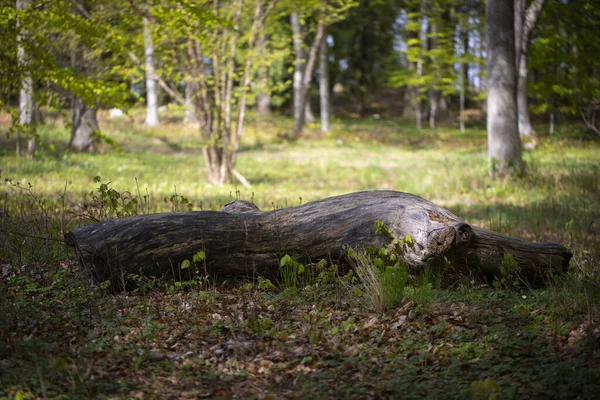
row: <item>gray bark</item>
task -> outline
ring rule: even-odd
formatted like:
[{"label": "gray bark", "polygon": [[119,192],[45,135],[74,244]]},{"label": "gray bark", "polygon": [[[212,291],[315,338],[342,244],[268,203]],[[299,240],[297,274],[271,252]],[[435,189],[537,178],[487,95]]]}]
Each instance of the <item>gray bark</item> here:
[{"label": "gray bark", "polygon": [[319,82],[320,100],[320,110],[321,132],[325,133],[329,131],[330,115],[329,85],[328,60],[328,45],[325,40],[320,47],[319,58],[319,68],[320,78]]},{"label": "gray bark", "polygon": [[146,78],[146,90],[147,110],[145,124],[151,127],[159,125],[158,106],[157,83],[155,76],[154,54],[154,50],[151,27],[148,18],[144,16],[143,19],[143,31],[145,56]]},{"label": "gray bark", "polygon": [[195,108],[193,98],[195,93],[197,89],[194,80],[187,80],[185,83],[185,100],[184,107],[185,109],[183,123],[198,123],[198,119],[195,112]]},{"label": "gray bark", "polygon": [[[543,6],[544,0],[533,0],[526,12],[520,11],[520,19],[521,31],[519,36],[515,31],[516,42],[520,44],[518,45],[517,62],[518,81],[517,90],[518,120],[519,133],[521,137],[535,137],[535,132],[531,123],[530,114],[528,109],[527,88],[527,82],[528,70],[527,66],[528,48],[531,33],[540,14]],[[525,0],[514,0],[523,2]]]},{"label": "gray bark", "polygon": [[437,96],[439,95],[438,91],[437,91],[433,89],[429,89],[428,93],[429,97],[430,108],[429,117],[429,127],[432,129],[436,128],[435,127],[436,115],[437,111],[438,101]]},{"label": "gray bark", "polygon": [[97,118],[97,109],[87,106],[80,97],[73,96],[72,105],[72,119],[71,128],[72,132],[68,147],[69,150],[77,152],[83,152],[91,150],[94,144],[95,140],[91,135],[99,130]]},{"label": "gray bark", "polygon": [[512,170],[521,174],[523,166],[521,155],[521,145],[518,130],[516,92],[517,79],[515,70],[514,43],[514,19],[513,0],[488,0],[486,7],[487,24],[486,28],[487,48],[487,79],[486,84],[488,93],[487,100],[487,125],[489,173],[492,178],[507,176]]},{"label": "gray bark", "polygon": [[[33,132],[35,121],[36,107],[33,95],[33,81],[28,70],[28,57],[22,43],[24,37],[28,32],[24,29],[20,29],[18,34],[17,41],[19,44],[17,50],[17,57],[19,63],[26,72],[21,82],[21,87],[19,91],[19,129],[17,129],[17,133],[16,152],[17,156],[21,155],[20,143],[21,139],[20,134],[22,129],[26,132],[27,142],[27,157],[32,158],[35,152],[35,133]],[[17,10],[23,10],[29,7],[31,0],[16,0],[16,6]]]},{"label": "gray bark", "polygon": [[293,109],[294,121],[297,121],[302,118],[303,106],[304,102],[302,98],[303,94],[304,55],[303,53],[302,34],[299,13],[291,13],[290,19],[293,37],[293,44],[295,53],[295,57],[293,77]]},{"label": "gray bark", "polygon": [[[357,250],[372,246],[381,247],[410,235],[413,243],[398,247],[398,253],[413,269],[421,269],[427,266],[463,268],[488,274],[498,274],[505,255],[511,254],[517,263],[519,275],[535,284],[542,282],[549,272],[566,271],[572,254],[563,246],[552,243],[531,243],[470,225],[447,210],[414,195],[390,190],[354,193],[329,198],[295,207],[263,212],[250,202],[238,201],[227,204],[223,210],[145,215],[105,221],[71,231],[65,235],[67,243],[74,248],[81,267],[96,284],[108,280],[120,284],[132,274],[180,279],[180,264],[200,251],[205,251],[206,259],[202,269],[213,277],[233,277],[278,276],[280,258],[287,254],[300,262],[309,263],[325,259],[340,265],[347,265],[346,253],[349,248]],[[374,226],[376,221],[383,221],[391,235],[376,233]]]},{"label": "gray bark", "polygon": [[302,43],[302,32],[298,13],[292,13],[290,17],[293,35],[293,42],[296,55],[293,79],[294,97],[294,139],[299,139],[302,133],[304,127],[305,121],[315,120],[310,109],[309,92],[312,80],[312,76],[316,62],[318,52],[324,37],[325,26],[323,21],[319,22],[316,34],[313,42],[310,48],[307,61],[304,64],[304,53]]},{"label": "gray bark", "polygon": [[310,90],[311,89],[307,88],[305,97],[304,102],[305,100],[305,105],[304,109],[305,111],[304,116],[304,120],[309,123],[313,123],[317,120],[316,119],[312,110],[312,105],[310,95]]},{"label": "gray bark", "polygon": [[267,51],[266,47],[267,39],[265,34],[262,34],[257,43],[257,47],[258,55],[261,60],[258,70],[258,83],[257,106],[257,111],[259,115],[264,116],[270,115],[271,97],[269,93],[269,73],[268,68],[264,60],[266,56]]}]

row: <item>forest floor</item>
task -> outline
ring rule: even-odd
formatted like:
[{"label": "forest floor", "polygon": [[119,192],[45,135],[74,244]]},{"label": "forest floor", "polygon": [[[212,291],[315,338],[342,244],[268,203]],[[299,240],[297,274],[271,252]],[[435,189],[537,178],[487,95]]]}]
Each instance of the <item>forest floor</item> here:
[{"label": "forest floor", "polygon": [[[41,147],[33,160],[14,157],[14,135],[5,140],[6,118],[0,118],[0,350],[0,398],[470,398],[481,399],[508,398],[596,398],[600,392],[600,143],[574,125],[561,125],[552,138],[541,134],[537,148],[525,151],[527,176],[496,183],[486,178],[486,132],[475,125],[464,133],[454,128],[415,130],[411,121],[372,118],[335,120],[330,134],[320,134],[316,125],[308,128],[305,138],[293,144],[280,138],[293,124],[284,117],[259,118],[250,116],[236,168],[253,184],[250,189],[235,184],[217,188],[206,183],[197,129],[180,124],[180,109],[162,115],[164,124],[154,130],[141,127],[139,110],[132,118],[101,118],[102,133],[120,149],[102,143],[94,154],[65,153],[69,133],[59,121],[40,128]],[[142,279],[133,291],[112,294],[108,288],[94,287],[82,279],[74,258],[62,241],[64,231],[89,222],[84,215],[219,208],[235,197],[253,201],[262,209],[291,206],[342,193],[373,189],[387,189],[411,192],[447,208],[470,223],[532,241],[555,241],[570,247],[574,254],[569,274],[552,278],[545,288],[535,289],[501,278],[489,283],[478,276],[411,275],[397,290],[402,294],[394,306],[383,307],[367,300],[370,288],[328,265],[293,287],[255,277],[242,282],[216,281],[200,276],[187,281],[156,282]],[[121,196],[116,205],[103,200],[97,177]]]}]

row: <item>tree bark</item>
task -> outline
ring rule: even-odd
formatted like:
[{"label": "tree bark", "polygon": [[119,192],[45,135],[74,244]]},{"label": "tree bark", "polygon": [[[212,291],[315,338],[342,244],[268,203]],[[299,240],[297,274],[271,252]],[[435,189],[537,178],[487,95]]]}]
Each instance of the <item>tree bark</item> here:
[{"label": "tree bark", "polygon": [[80,97],[73,96],[72,105],[72,117],[71,128],[72,132],[68,147],[69,150],[77,152],[83,152],[91,150],[95,141],[91,134],[98,131],[99,127],[97,119],[97,109],[87,106]]},{"label": "tree bark", "polygon": [[[231,277],[278,276],[280,258],[287,254],[303,264],[325,259],[340,265],[347,265],[346,255],[349,248],[357,250],[372,246],[381,247],[410,235],[413,243],[400,245],[397,252],[412,268],[421,269],[427,266],[466,268],[488,274],[499,274],[505,255],[511,254],[517,263],[519,276],[533,283],[541,283],[548,272],[566,271],[572,254],[563,246],[552,243],[531,243],[467,224],[449,211],[414,195],[391,191],[372,191],[355,193],[329,198],[295,207],[263,212],[248,201],[235,201],[226,205],[220,212],[206,211],[145,215],[105,221],[71,231],[65,235],[68,244],[74,248],[81,267],[97,283],[109,280],[116,283],[126,281],[131,274],[159,277],[179,278],[181,263],[200,251],[204,251],[206,259],[202,268],[213,277]],[[375,221],[383,221],[390,235],[375,233]]]},{"label": "tree bark", "polygon": [[308,58],[305,65],[303,60],[302,33],[298,13],[292,13],[290,17],[293,35],[293,41],[296,54],[293,80],[294,96],[294,139],[300,139],[306,120],[310,120],[311,110],[308,110],[308,119],[306,109],[308,103],[310,86],[312,81],[312,76],[316,62],[318,52],[324,38],[325,26],[324,21],[319,21],[316,34],[312,44],[310,48]]},{"label": "tree bark", "polygon": [[257,43],[257,49],[261,63],[259,66],[257,74],[258,81],[257,94],[257,111],[260,116],[269,116],[271,113],[270,106],[271,108],[271,97],[269,93],[269,70],[264,60],[265,60],[267,53],[267,36],[263,33],[260,37]]},{"label": "tree bark", "polygon": [[[535,132],[532,126],[528,108],[527,89],[527,84],[528,70],[527,66],[528,48],[531,33],[540,14],[543,6],[544,0],[533,0],[526,12],[520,11],[520,35],[515,31],[516,44],[518,42],[518,52],[516,57],[518,78],[517,93],[518,117],[518,123],[519,133],[521,137],[535,137]],[[524,2],[524,0],[514,0],[517,2]]]},{"label": "tree bark", "polygon": [[[320,110],[321,132],[325,133],[329,131],[330,115],[329,85],[328,58],[328,45],[326,40],[324,40],[320,48],[319,55],[319,68],[320,78],[319,82],[320,100]],[[324,34],[326,38],[326,32]]]},{"label": "tree bark", "polygon": [[146,78],[146,90],[147,110],[145,124],[151,127],[159,125],[158,107],[157,84],[155,76],[154,59],[154,50],[151,27],[148,19],[145,15],[143,18],[143,32],[145,56]]},{"label": "tree bark", "polygon": [[[21,86],[19,92],[19,129],[17,129],[16,156],[21,156],[21,130],[25,131],[27,139],[27,154],[28,158],[33,158],[35,151],[35,135],[34,128],[36,112],[36,107],[33,95],[33,81],[30,73],[28,69],[28,56],[22,43],[24,38],[27,34],[26,28],[20,28],[18,32],[17,43],[18,41],[17,54],[17,58],[19,63],[25,72],[21,82]],[[28,8],[30,4],[30,0],[16,0],[16,10],[24,10]]]},{"label": "tree bark", "polygon": [[198,119],[195,112],[195,108],[193,98],[194,94],[197,90],[195,82],[190,79],[185,82],[185,102],[184,107],[185,109],[183,123],[198,123]]},{"label": "tree bark", "polygon": [[293,37],[293,44],[295,55],[293,78],[293,109],[294,121],[298,121],[302,117],[301,115],[303,111],[303,102],[301,98],[303,91],[303,76],[304,70],[302,32],[299,13],[295,12],[290,15],[290,20]]},{"label": "tree bark", "polygon": [[486,7],[487,24],[486,28],[487,48],[487,124],[489,173],[492,178],[505,176],[513,172],[520,174],[523,169],[521,154],[521,145],[518,130],[516,92],[517,79],[515,70],[514,23],[513,0],[488,0]]}]

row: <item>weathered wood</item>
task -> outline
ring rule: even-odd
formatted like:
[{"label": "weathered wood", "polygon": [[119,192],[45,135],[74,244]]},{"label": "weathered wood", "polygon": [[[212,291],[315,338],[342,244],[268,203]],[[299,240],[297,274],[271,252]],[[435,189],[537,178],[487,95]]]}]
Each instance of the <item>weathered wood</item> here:
[{"label": "weathered wood", "polygon": [[144,215],[106,221],[67,232],[66,240],[76,251],[80,264],[96,282],[119,279],[130,274],[161,277],[166,276],[179,277],[179,264],[201,250],[206,252],[206,271],[213,276],[252,277],[256,275],[275,276],[278,272],[280,258],[286,254],[304,263],[327,259],[345,265],[347,249],[387,245],[391,240],[387,235],[375,233],[375,221],[382,220],[395,238],[401,239],[410,234],[413,240],[412,246],[404,245],[402,250],[409,265],[415,268],[444,264],[498,275],[505,254],[512,254],[519,265],[521,276],[532,281],[544,277],[548,271],[566,271],[572,254],[562,245],[551,243],[531,243],[470,225],[447,210],[417,196],[396,191],[372,191],[355,193],[324,199],[299,206],[263,212],[250,202],[236,201],[229,203],[220,211],[205,211]]}]

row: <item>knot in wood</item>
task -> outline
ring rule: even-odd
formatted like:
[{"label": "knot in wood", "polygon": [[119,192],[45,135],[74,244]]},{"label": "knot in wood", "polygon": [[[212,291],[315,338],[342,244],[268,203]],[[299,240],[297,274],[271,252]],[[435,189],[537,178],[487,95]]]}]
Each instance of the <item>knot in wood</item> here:
[{"label": "knot in wood", "polygon": [[466,223],[460,223],[455,226],[455,228],[457,233],[456,240],[462,242],[470,242],[473,236],[473,231],[470,225]]},{"label": "knot in wood", "polygon": [[226,204],[220,212],[233,213],[237,213],[235,214],[243,213],[260,211],[260,209],[253,203],[249,201],[241,200],[236,200]]}]

